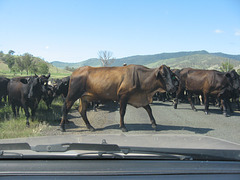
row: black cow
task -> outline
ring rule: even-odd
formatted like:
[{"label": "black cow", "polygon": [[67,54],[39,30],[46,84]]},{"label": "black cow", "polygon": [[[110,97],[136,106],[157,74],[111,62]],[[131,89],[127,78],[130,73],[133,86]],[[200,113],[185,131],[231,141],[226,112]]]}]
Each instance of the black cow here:
[{"label": "black cow", "polygon": [[47,92],[43,94],[42,98],[43,100],[46,104],[49,110],[50,108],[50,107],[54,98],[54,91],[53,86],[49,85],[48,86],[46,91]]},{"label": "black cow", "polygon": [[[232,98],[232,101],[236,103],[237,107],[237,111],[238,110],[240,109],[239,101],[240,85],[240,78],[236,71],[234,70],[231,71],[227,73],[229,73],[231,77],[230,82],[231,80],[232,90],[230,94],[230,98]],[[233,112],[233,110],[229,101],[229,100],[228,98],[227,102],[229,109],[230,107],[230,112]]]},{"label": "black cow", "polygon": [[58,78],[56,81],[56,85],[54,85],[54,97],[56,97],[60,95],[62,95],[65,99],[68,93],[68,90],[69,86],[70,76],[66,76],[68,77],[65,77],[59,80]]},{"label": "black cow", "polygon": [[26,117],[26,125],[28,126],[30,125],[29,120],[30,115],[29,112],[28,108],[32,109],[31,110],[32,117],[34,117],[39,102],[41,98],[42,94],[46,92],[46,87],[43,83],[45,82],[44,77],[33,76],[31,77],[15,78],[11,79],[9,83],[8,84],[8,88],[9,104],[10,102],[15,118],[16,116],[16,107],[17,107],[19,112],[19,107],[21,107],[24,109]]},{"label": "black cow", "polygon": [[6,97],[8,93],[7,90],[7,86],[10,80],[11,79],[9,79],[5,77],[0,77],[0,101],[4,96],[5,103],[6,101]]}]

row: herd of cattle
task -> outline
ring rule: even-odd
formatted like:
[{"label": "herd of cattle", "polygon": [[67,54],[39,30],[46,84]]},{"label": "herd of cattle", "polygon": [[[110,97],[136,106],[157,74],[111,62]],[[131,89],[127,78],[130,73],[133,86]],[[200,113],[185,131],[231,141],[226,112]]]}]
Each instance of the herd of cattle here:
[{"label": "herd of cattle", "polygon": [[157,125],[152,113],[150,105],[156,93],[170,93],[174,98],[174,108],[177,108],[179,98],[183,98],[183,94],[187,92],[187,98],[193,110],[196,110],[192,100],[193,95],[202,95],[205,108],[205,113],[208,114],[209,108],[209,98],[214,98],[215,101],[218,101],[224,115],[228,117],[227,108],[231,112],[233,111],[230,99],[237,102],[238,110],[239,108],[240,77],[234,70],[230,72],[221,72],[214,70],[207,70],[187,68],[179,70],[170,70],[168,66],[163,65],[158,68],[152,69],[139,65],[129,65],[120,67],[91,67],[87,66],[79,68],[72,73],[72,75],[50,83],[50,74],[48,75],[19,77],[10,79],[4,77],[0,77],[0,97],[8,96],[8,101],[12,108],[14,115],[18,115],[20,106],[24,109],[27,120],[26,125],[29,126],[30,108],[33,118],[41,98],[49,108],[54,98],[60,95],[64,96],[64,102],[62,110],[62,117],[60,125],[61,130],[65,132],[65,125],[67,122],[67,115],[75,101],[79,99],[79,111],[88,129],[94,132],[94,129],[88,120],[86,112],[90,102],[99,102],[103,103],[107,101],[117,101],[120,106],[120,127],[124,133],[127,131],[124,121],[127,103],[137,108],[142,107],[146,110],[150,118],[153,129],[156,129]]}]

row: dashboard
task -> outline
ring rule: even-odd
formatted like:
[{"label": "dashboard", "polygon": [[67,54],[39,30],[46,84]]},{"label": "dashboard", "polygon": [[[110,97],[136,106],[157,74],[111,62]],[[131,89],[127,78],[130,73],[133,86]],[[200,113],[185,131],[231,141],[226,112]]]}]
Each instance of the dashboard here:
[{"label": "dashboard", "polygon": [[0,160],[0,179],[66,179],[77,179],[81,178],[88,179],[139,179],[190,179],[219,179],[217,180],[226,179],[240,179],[240,162],[236,161],[179,161],[171,160],[173,161],[165,160],[116,160],[112,159],[104,160],[66,160],[62,159],[48,160]]}]

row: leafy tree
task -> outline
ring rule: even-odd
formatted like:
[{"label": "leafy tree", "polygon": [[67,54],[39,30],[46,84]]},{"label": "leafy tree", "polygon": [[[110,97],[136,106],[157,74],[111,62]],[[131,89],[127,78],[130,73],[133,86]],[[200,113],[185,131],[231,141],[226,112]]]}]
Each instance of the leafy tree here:
[{"label": "leafy tree", "polygon": [[32,65],[33,60],[33,56],[31,54],[27,53],[26,53],[22,56],[22,60],[24,65],[24,69],[26,70],[28,76],[28,74],[31,67],[32,69],[30,70],[34,70],[34,65]]},{"label": "leafy tree", "polygon": [[48,74],[49,72],[49,68],[47,64],[43,62],[40,62],[38,65],[38,73],[43,74]]},{"label": "leafy tree", "polygon": [[68,71],[71,71],[72,72],[76,70],[76,68],[72,67],[66,66],[64,69]]},{"label": "leafy tree", "polygon": [[103,67],[110,66],[113,62],[114,64],[115,58],[112,57],[112,52],[108,51],[104,50],[106,51],[99,51],[98,53],[99,59],[101,62]]},{"label": "leafy tree", "polygon": [[32,60],[30,67],[29,65],[29,71],[31,74],[35,74],[38,73],[38,67],[36,63],[37,62],[33,62]]},{"label": "leafy tree", "polygon": [[16,56],[15,63],[15,64],[18,70],[20,71],[20,72],[22,76],[22,73],[25,68],[22,58],[18,56],[17,58]]},{"label": "leafy tree", "polygon": [[223,62],[221,67],[220,68],[221,71],[224,72],[228,72],[234,69],[234,66],[228,62],[223,63],[225,62]]},{"label": "leafy tree", "polygon": [[11,70],[13,73],[14,71],[14,77],[15,75],[17,74],[15,73],[20,71],[16,63],[16,61]]},{"label": "leafy tree", "polygon": [[12,68],[15,63],[15,59],[13,55],[7,54],[7,56],[6,54],[4,58],[5,60],[5,61],[7,64],[10,70],[12,70]]},{"label": "leafy tree", "polygon": [[4,60],[2,59],[4,56],[4,55],[3,51],[0,51],[0,60]]},{"label": "leafy tree", "polygon": [[11,55],[13,55],[15,52],[16,51],[10,50],[9,50],[8,54]]}]

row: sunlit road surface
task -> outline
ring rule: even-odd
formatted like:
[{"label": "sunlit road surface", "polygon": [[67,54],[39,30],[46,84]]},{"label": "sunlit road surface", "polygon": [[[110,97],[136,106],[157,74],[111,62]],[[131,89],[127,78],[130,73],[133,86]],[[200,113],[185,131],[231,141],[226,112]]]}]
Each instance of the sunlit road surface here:
[{"label": "sunlit road surface", "polygon": [[[181,103],[178,105],[178,109],[174,109],[171,102],[154,101],[151,105],[154,117],[158,126],[156,131],[152,129],[147,112],[142,108],[135,108],[129,105],[127,107],[125,118],[125,125],[128,130],[127,134],[197,134],[204,135],[222,139],[240,144],[240,112],[236,111],[229,117],[224,116],[218,107],[210,106],[210,114],[206,116],[203,111],[205,106],[197,105],[196,104],[197,112],[191,110],[190,105],[185,103]],[[73,134],[121,134],[122,132],[119,128],[119,123],[120,117],[118,104],[113,103],[104,105],[100,105],[96,112],[89,110],[87,113],[91,125],[97,130],[93,132],[88,131],[80,115],[77,110],[72,110],[68,117],[70,122],[66,126],[66,132],[62,133],[56,127],[52,127],[51,132],[43,132],[47,135],[66,134],[66,135]]]}]

